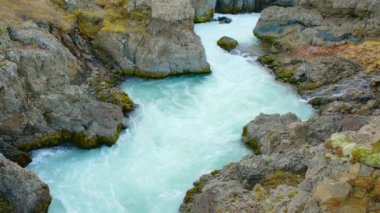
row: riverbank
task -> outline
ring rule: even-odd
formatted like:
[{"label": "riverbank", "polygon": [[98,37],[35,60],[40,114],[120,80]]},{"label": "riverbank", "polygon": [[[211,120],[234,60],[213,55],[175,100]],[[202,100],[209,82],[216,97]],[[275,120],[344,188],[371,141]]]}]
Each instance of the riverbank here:
[{"label": "riverbank", "polygon": [[242,141],[252,148],[256,155],[249,155],[239,162],[230,164],[219,170],[201,177],[187,193],[181,208],[182,212],[232,212],[236,211],[259,212],[297,212],[301,211],[314,212],[379,212],[380,154],[378,147],[380,129],[379,120],[379,93],[378,82],[380,69],[377,57],[380,53],[376,47],[379,43],[379,3],[367,1],[363,2],[355,1],[345,4],[340,4],[336,1],[301,1],[298,6],[286,8],[274,6],[264,10],[254,32],[262,41],[267,53],[257,59],[269,67],[277,79],[290,84],[320,112],[306,122],[301,122],[294,114],[276,115],[259,115],[242,129]]}]

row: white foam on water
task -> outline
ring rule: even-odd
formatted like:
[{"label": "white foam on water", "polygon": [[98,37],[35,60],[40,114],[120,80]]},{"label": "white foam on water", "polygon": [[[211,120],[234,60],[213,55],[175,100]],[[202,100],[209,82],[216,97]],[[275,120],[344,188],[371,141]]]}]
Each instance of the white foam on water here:
[{"label": "white foam on water", "polygon": [[220,168],[230,162],[239,160],[246,154],[251,153],[243,145],[240,139],[243,126],[260,113],[280,113],[293,112],[305,120],[313,114],[312,108],[308,105],[288,87],[276,82],[270,74],[247,54],[231,54],[224,51],[215,44],[221,36],[229,36],[237,39],[241,45],[257,45],[258,41],[253,37],[252,30],[258,19],[259,14],[247,14],[245,15],[227,15],[233,19],[232,24],[220,24],[215,22],[196,25],[195,29],[205,47],[208,60],[213,71],[213,75],[186,76],[156,80],[129,79],[121,86],[139,106],[128,120],[129,128],[123,133],[115,146],[89,150],[80,150],[75,148],[63,147],[39,150],[33,153],[33,162],[28,168],[33,170],[49,185],[53,200],[48,212],[130,212],[134,213],[155,212],[177,212],[185,193],[201,175]]}]

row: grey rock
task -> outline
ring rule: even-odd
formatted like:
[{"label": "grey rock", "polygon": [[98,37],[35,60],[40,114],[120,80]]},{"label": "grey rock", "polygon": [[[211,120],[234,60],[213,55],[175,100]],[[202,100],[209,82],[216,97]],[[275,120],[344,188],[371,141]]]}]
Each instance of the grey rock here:
[{"label": "grey rock", "polygon": [[11,145],[7,143],[6,143],[0,139],[0,153],[2,154],[8,159],[19,164],[19,165],[23,167],[29,164],[32,160],[28,153],[27,153],[20,151]]},{"label": "grey rock", "polygon": [[[93,45],[98,56],[105,62],[129,75],[136,75],[151,78],[160,78],[175,74],[198,73],[210,73],[210,67],[206,60],[205,52],[199,38],[193,31],[193,24],[194,10],[189,1],[178,0],[176,1],[152,1],[152,14],[144,32],[118,33],[102,33],[93,40]],[[174,23],[176,27],[172,27]]]},{"label": "grey rock", "polygon": [[349,1],[331,0],[322,1],[306,0],[301,0],[297,6],[288,8],[274,6],[264,9],[261,16],[254,30],[254,34],[265,42],[286,50],[292,49],[306,45],[322,45],[332,43],[355,42],[360,42],[363,38],[370,37],[377,37],[380,35],[378,31],[380,27],[378,19],[380,11],[380,2],[369,0],[364,1],[356,0]]},{"label": "grey rock", "polygon": [[244,128],[242,136],[243,141],[258,154],[285,153],[295,149],[312,147],[324,143],[334,132],[338,132],[344,130],[357,130],[369,122],[368,117],[364,116],[343,115],[335,114],[316,116],[305,122],[301,122],[297,116],[291,113],[283,115],[275,114],[271,115],[261,114],[248,124]]},{"label": "grey rock", "polygon": [[[89,148],[105,144],[110,145],[112,140],[116,141],[115,137],[119,132],[123,116],[119,106],[100,102],[90,94],[89,88],[85,85],[75,85],[84,73],[80,63],[60,41],[46,30],[40,28],[32,22],[27,22],[22,25],[9,26],[9,39],[8,48],[1,53],[2,57],[0,64],[0,94],[0,134],[4,135],[3,139],[8,138],[5,142],[23,150],[29,150],[51,145],[55,145],[72,140],[73,143],[83,147]],[[73,140],[67,136],[64,140],[63,132],[82,135],[87,137],[87,141],[84,145],[79,139]]]},{"label": "grey rock", "polygon": [[194,18],[194,22],[197,23],[201,23],[206,22],[211,20],[214,14],[216,5],[216,0],[192,0],[192,5],[195,11]]},{"label": "grey rock", "polygon": [[0,153],[0,197],[5,200],[9,202],[15,212],[47,212],[51,199],[48,186],[44,183],[32,172],[22,168],[18,165],[8,160]]}]

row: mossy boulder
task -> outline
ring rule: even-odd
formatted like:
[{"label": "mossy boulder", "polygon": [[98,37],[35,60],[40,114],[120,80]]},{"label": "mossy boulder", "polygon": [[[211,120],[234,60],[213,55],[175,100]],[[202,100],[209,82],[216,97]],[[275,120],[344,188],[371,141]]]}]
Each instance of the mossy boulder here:
[{"label": "mossy boulder", "polygon": [[225,36],[221,38],[217,41],[217,45],[221,47],[223,49],[227,51],[230,51],[234,49],[238,46],[238,42],[235,39]]}]

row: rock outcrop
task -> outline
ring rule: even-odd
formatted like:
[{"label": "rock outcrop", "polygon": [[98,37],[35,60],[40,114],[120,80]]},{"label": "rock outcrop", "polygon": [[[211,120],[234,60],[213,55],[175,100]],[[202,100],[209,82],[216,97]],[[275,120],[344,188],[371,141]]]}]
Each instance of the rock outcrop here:
[{"label": "rock outcrop", "polygon": [[0,115],[0,134],[3,140],[16,148],[27,151],[47,146],[53,146],[65,142],[71,142],[79,147],[90,148],[102,145],[111,145],[116,142],[121,126],[123,115],[120,107],[109,103],[102,102],[90,94],[90,89],[88,85],[78,82],[85,71],[78,60],[59,40],[46,30],[31,22],[16,27],[10,26],[2,30],[2,41],[3,47],[0,54],[1,62],[0,67],[2,71],[0,75],[1,94]]},{"label": "rock outcrop", "polygon": [[[194,184],[194,188],[188,191],[181,207],[182,212],[283,212],[375,212],[380,210],[379,190],[380,170],[380,152],[378,148],[380,129],[380,117],[374,117],[370,123],[362,127],[357,131],[345,131],[332,135],[322,144],[313,147],[313,138],[307,136],[302,140],[303,144],[312,146],[303,148],[298,146],[277,148],[269,151],[262,155],[251,155],[236,163],[229,164],[222,169],[203,176]],[[270,117],[281,126],[293,121],[298,122],[296,117],[292,115],[278,116],[261,115],[254,121],[259,134],[266,135],[271,135],[271,138],[282,138],[285,131],[274,132],[266,127]],[[265,136],[258,139],[258,143],[263,144],[267,142]],[[319,130],[313,129],[314,134],[319,134]],[[290,142],[298,138],[289,138]],[[276,126],[271,127],[277,130]]]},{"label": "rock outcrop", "polygon": [[365,1],[359,0],[350,1],[328,0],[324,1],[302,0],[296,7],[281,7],[273,6],[262,11],[260,19],[255,28],[254,33],[258,38],[279,49],[292,50],[298,47],[308,45],[321,45],[342,42],[359,42],[368,37],[380,37],[380,20],[380,4],[378,1],[366,0]]},{"label": "rock outcrop", "polygon": [[8,160],[0,153],[0,208],[1,212],[47,212],[51,199],[48,186],[44,183],[33,173]]},{"label": "rock outcrop", "polygon": [[152,1],[149,9],[138,9],[130,13],[139,20],[130,24],[130,26],[115,33],[107,30],[98,32],[92,42],[94,48],[98,57],[116,71],[124,74],[122,75],[133,75],[150,78],[160,78],[172,75],[191,73],[210,73],[210,67],[206,60],[205,52],[199,38],[193,31],[193,24],[194,10],[189,0],[178,0],[174,1]]}]

